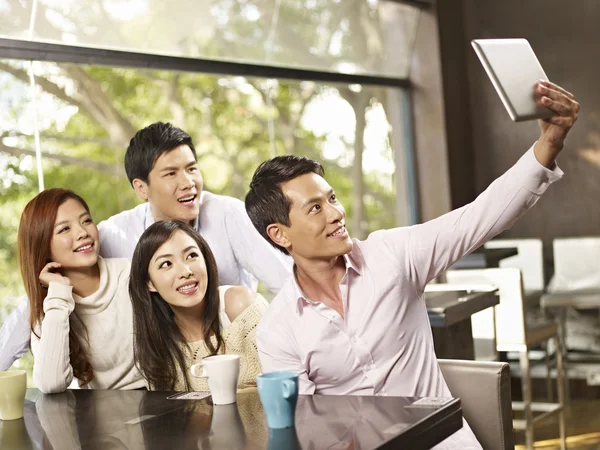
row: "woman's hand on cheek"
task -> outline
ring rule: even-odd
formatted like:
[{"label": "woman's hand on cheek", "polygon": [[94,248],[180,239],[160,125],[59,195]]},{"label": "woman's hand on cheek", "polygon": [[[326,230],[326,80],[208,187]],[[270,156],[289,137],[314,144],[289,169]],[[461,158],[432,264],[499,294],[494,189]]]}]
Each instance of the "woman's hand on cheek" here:
[{"label": "woman's hand on cheek", "polygon": [[60,283],[69,286],[71,285],[71,281],[69,278],[62,276],[59,272],[55,272],[61,267],[61,263],[51,262],[45,265],[40,273],[39,277],[40,283],[42,286],[47,288],[51,282]]}]

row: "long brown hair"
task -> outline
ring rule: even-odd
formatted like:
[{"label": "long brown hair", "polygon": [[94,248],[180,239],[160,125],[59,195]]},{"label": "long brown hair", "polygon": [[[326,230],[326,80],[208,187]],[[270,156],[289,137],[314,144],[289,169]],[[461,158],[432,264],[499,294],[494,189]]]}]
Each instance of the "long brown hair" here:
[{"label": "long brown hair", "polygon": [[[154,254],[178,230],[185,232],[196,242],[204,258],[208,277],[202,318],[204,341],[211,355],[218,353],[224,345],[219,317],[218,271],[213,254],[205,240],[188,224],[178,221],[158,221],[147,228],[140,238],[133,254],[129,285],[129,292],[133,307],[134,327],[134,356],[137,367],[154,390],[174,390],[177,366],[183,375],[186,390],[190,390],[189,378],[182,349],[186,342],[176,323],[173,311],[159,293],[150,291],[148,287],[149,275],[148,267]],[[212,342],[213,335],[216,341],[216,348]]]},{"label": "long brown hair", "polygon": [[[27,204],[22,214],[18,232],[18,254],[20,269],[30,306],[30,325],[33,332],[39,337],[36,330],[41,327],[41,323],[44,317],[43,303],[47,293],[47,288],[41,286],[39,279],[40,273],[46,264],[51,261],[51,244],[54,226],[59,207],[70,198],[77,201],[89,212],[89,208],[86,202],[79,196],[70,190],[58,188],[53,188],[42,191]],[[73,375],[84,384],[89,383],[94,378],[93,370],[89,362],[87,329],[73,310],[69,318],[69,339],[70,361],[73,371]]]}]

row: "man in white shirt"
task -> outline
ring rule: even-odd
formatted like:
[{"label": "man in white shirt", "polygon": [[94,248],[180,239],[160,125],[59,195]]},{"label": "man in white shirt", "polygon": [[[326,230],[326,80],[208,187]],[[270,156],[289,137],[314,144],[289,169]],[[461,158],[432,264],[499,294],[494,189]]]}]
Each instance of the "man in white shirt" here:
[{"label": "man in white shirt", "polygon": [[[302,394],[384,395],[428,397],[446,397],[450,393],[437,362],[423,294],[426,284],[458,260],[510,226],[526,211],[533,206],[550,185],[563,175],[554,160],[563,147],[565,137],[577,118],[579,106],[572,95],[552,83],[542,82],[536,88],[543,104],[556,113],[552,118],[540,121],[541,137],[519,161],[470,204],[423,224],[373,232],[365,241],[350,238],[345,226],[345,211],[325,179],[321,165],[304,157],[280,156],[261,164],[254,174],[246,200],[246,208],[253,223],[265,239],[294,259],[294,274],[280,291],[261,320],[257,330],[257,343],[263,371],[289,370],[299,373],[299,389]],[[441,443],[435,449],[482,449],[466,422],[462,429]]]},{"label": "man in white shirt", "polygon": [[[131,140],[125,156],[125,167],[127,175],[136,193],[145,203],[111,217],[98,225],[100,240],[100,255],[105,258],[122,257],[131,257],[139,238],[146,228],[157,220],[176,219],[191,223],[207,242],[213,251],[218,267],[220,285],[244,285],[256,291],[257,279],[264,283],[272,292],[277,293],[291,274],[291,259],[271,247],[253,227],[240,200],[203,191],[203,179],[198,167],[196,154],[190,135],[168,123],[157,122],[139,131]],[[30,335],[28,302],[26,296],[4,323],[0,332],[0,370],[7,370],[13,362],[28,351]]]}]

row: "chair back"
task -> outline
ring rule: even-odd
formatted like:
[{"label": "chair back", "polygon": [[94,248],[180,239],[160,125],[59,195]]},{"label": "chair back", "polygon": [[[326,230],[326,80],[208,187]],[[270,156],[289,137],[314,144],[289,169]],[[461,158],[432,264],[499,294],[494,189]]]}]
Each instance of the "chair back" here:
[{"label": "chair back", "polygon": [[458,360],[438,360],[443,375],[453,397],[461,398],[463,416],[484,449],[489,450],[514,450],[514,435],[513,431],[510,377],[510,367],[507,363]]},{"label": "chair back", "polygon": [[484,248],[518,248],[518,255],[513,256],[502,259],[499,263],[499,268],[517,268],[521,270],[523,281],[523,286],[526,291],[544,291],[545,285],[543,251],[543,244],[541,239],[528,238],[526,239],[494,239],[484,244]]},{"label": "chair back", "polygon": [[499,291],[499,303],[493,310],[489,308],[472,316],[472,329],[474,339],[493,339],[494,322],[496,333],[496,346],[498,350],[513,349],[517,350],[526,344],[524,304],[521,271],[516,268],[488,268],[490,269],[452,270],[446,272],[447,282],[453,284],[490,284],[496,286]]},{"label": "chair back", "polygon": [[584,237],[580,238],[560,238],[553,241],[554,270],[555,272],[548,288],[549,292],[595,289],[600,288],[600,237]]}]

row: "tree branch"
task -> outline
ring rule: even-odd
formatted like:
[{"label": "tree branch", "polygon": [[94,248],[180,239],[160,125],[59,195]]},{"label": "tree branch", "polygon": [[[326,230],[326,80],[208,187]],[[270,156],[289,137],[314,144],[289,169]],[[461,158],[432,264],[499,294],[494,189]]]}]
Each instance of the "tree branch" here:
[{"label": "tree branch", "polygon": [[115,145],[122,146],[126,146],[136,130],[134,126],[113,106],[112,101],[104,92],[99,81],[91,77],[88,73],[78,66],[70,64],[60,64],[59,67],[77,83],[78,89],[73,97],[81,103],[92,119],[106,130],[111,140]]},{"label": "tree branch", "polygon": [[[78,101],[70,96],[59,86],[45,78],[36,76],[35,78],[36,84],[40,86],[44,91],[83,110],[85,110],[84,106]],[[0,61],[0,71],[4,71],[10,73],[17,79],[29,85],[29,75],[27,70],[14,67]]]},{"label": "tree branch", "polygon": [[[117,176],[124,176],[125,172],[122,165],[112,165],[96,161],[64,155],[42,152],[42,157],[52,159],[63,163],[88,168],[110,175]],[[0,152],[6,153],[15,156],[20,156],[25,155],[36,156],[35,150],[11,147],[0,142]]]},{"label": "tree branch", "polygon": [[[78,89],[72,96],[67,94],[61,87],[46,78],[38,76],[35,77],[36,83],[46,92],[78,108],[99,125],[106,130],[113,145],[121,147],[127,144],[135,132],[134,126],[113,107],[111,99],[107,98],[100,86],[100,82],[89,76],[84,70],[79,67],[68,64],[59,64],[60,68],[77,83]],[[29,83],[29,75],[26,70],[14,67],[5,63],[0,62],[0,70],[6,71],[25,83]]]},{"label": "tree branch", "polygon": [[[39,137],[44,140],[54,140],[63,142],[80,143],[89,143],[106,147],[110,147],[114,144],[106,139],[93,138],[89,137],[79,136],[71,136],[41,132]],[[4,133],[0,136],[0,138],[9,137],[22,137],[31,138],[31,135],[12,130]],[[116,149],[122,149],[119,147],[113,147]]]}]

